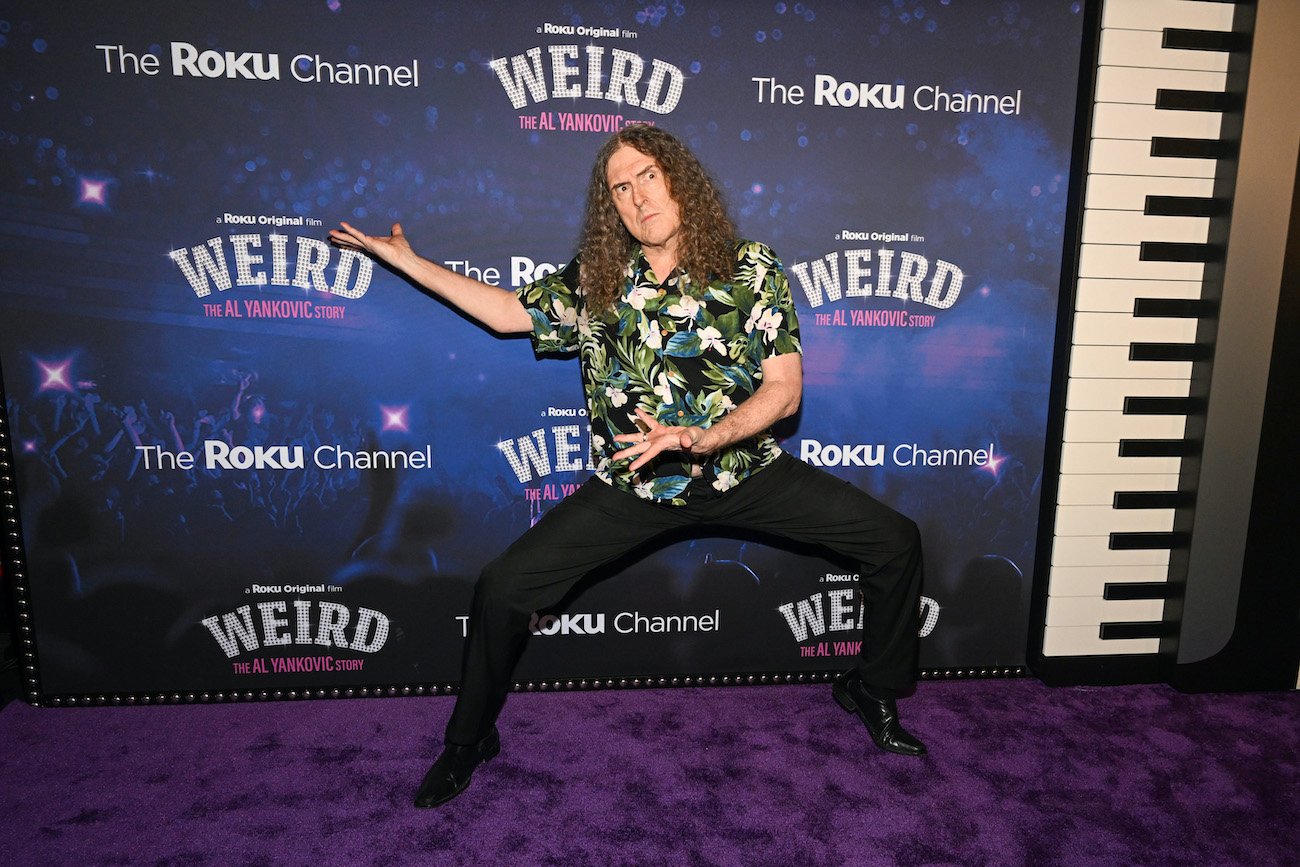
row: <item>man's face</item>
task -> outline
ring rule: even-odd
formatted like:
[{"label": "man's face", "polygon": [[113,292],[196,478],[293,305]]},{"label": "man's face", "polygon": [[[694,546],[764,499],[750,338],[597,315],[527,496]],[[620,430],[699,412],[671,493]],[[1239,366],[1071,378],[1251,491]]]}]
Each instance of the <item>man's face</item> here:
[{"label": "man's face", "polygon": [[607,182],[613,201],[623,223],[633,237],[640,242],[648,258],[667,253],[675,259],[677,241],[681,226],[680,210],[670,191],[667,177],[655,159],[624,143],[611,156],[607,165]]}]

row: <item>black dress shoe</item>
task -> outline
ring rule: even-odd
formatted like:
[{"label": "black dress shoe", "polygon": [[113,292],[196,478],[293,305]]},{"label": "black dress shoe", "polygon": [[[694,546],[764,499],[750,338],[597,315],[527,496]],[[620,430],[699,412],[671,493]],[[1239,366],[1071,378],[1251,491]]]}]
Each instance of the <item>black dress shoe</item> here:
[{"label": "black dress shoe", "polygon": [[498,732],[495,727],[484,738],[474,745],[463,745],[447,744],[438,758],[425,775],[414,799],[414,806],[422,808],[439,806],[454,798],[469,786],[474,769],[500,753],[500,741]]},{"label": "black dress shoe", "polygon": [[865,725],[874,743],[883,750],[901,755],[922,756],[926,754],[926,748],[920,741],[901,726],[895,699],[892,695],[874,694],[862,681],[857,672],[851,669],[837,676],[833,686],[833,696],[839,705],[848,712],[856,714]]}]

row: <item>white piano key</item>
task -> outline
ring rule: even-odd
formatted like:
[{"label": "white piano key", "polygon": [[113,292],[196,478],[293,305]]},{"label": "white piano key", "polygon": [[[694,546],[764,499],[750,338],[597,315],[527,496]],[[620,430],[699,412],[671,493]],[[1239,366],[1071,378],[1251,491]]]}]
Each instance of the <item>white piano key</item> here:
[{"label": "white piano key", "polygon": [[1077,312],[1075,318],[1072,339],[1074,345],[1126,346],[1134,342],[1194,343],[1196,339],[1197,319],[1188,317],[1134,317],[1131,313],[1107,312]]},{"label": "white piano key", "polygon": [[1112,244],[1131,244],[1142,241],[1207,243],[1209,235],[1209,218],[1203,217],[1169,216],[1150,216],[1137,211],[1087,209],[1084,215],[1081,240],[1085,243]]},{"label": "white piano key", "polygon": [[1162,47],[1163,30],[1143,30],[1103,29],[1099,47],[1099,67],[1114,66],[1196,70],[1226,72],[1229,58],[1228,52],[1184,49],[1167,49]]},{"label": "white piano key", "polygon": [[1221,112],[1159,109],[1151,106],[1115,103],[1097,103],[1094,108],[1092,136],[1099,139],[1133,139],[1148,142],[1156,136],[1202,139],[1218,139],[1220,134],[1222,116]]},{"label": "white piano key", "polygon": [[1125,398],[1130,397],[1188,397],[1190,384],[1187,380],[1163,379],[1148,379],[1142,380],[1077,378],[1069,380],[1067,387],[1066,408],[1069,412],[1091,411],[1122,412]]},{"label": "white piano key", "polygon": [[1129,349],[1125,347],[1097,346],[1075,346],[1071,352],[1069,376],[1081,378],[1167,379],[1190,380],[1192,363],[1184,361],[1134,361],[1129,359]]},{"label": "white piano key", "polygon": [[1090,596],[1101,597],[1107,585],[1144,582],[1168,583],[1168,568],[1160,566],[1130,566],[1107,567],[1090,566],[1074,567],[1055,567],[1050,570],[1049,583],[1051,596]]},{"label": "white piano key", "polygon": [[1086,184],[1085,207],[1091,209],[1108,209],[1140,211],[1145,210],[1145,200],[1148,195],[1164,196],[1213,197],[1214,181],[1213,177],[1197,178],[1154,176],[1139,177],[1120,175],[1094,174],[1089,177]]},{"label": "white piano key", "polygon": [[1153,157],[1150,152],[1151,144],[1149,140],[1114,139],[1094,138],[1087,171],[1094,174],[1104,174],[1214,178],[1217,161],[1209,158]]},{"label": "white piano key", "polygon": [[1180,477],[1176,474],[1068,474],[1061,476],[1058,485],[1057,500],[1059,505],[1111,505],[1115,492],[1140,491],[1177,491]]},{"label": "white piano key", "polygon": [[1170,551],[1166,549],[1113,550],[1109,548],[1109,536],[1088,536],[1058,537],[1053,544],[1051,564],[1054,568],[1058,566],[1161,566],[1168,569]]},{"label": "white piano key", "polygon": [[1127,415],[1119,411],[1075,411],[1066,412],[1063,434],[1063,442],[1094,442],[1117,443],[1123,439],[1182,439],[1186,434],[1186,417],[1182,415]]},{"label": "white piano key", "polygon": [[1097,629],[1102,623],[1133,623],[1161,621],[1164,609],[1164,600],[1109,600],[1098,597],[1072,596],[1057,596],[1053,594],[1048,597],[1046,623],[1050,626],[1092,626]]},{"label": "white piano key", "polygon": [[1061,461],[1061,474],[1081,473],[1118,474],[1132,473],[1149,474],[1177,474],[1181,467],[1181,457],[1119,457],[1117,443],[1067,442],[1062,444]]},{"label": "white piano key", "polygon": [[1160,31],[1168,27],[1191,29],[1231,31],[1235,4],[1202,0],[1111,0],[1104,5],[1101,27]]},{"label": "white piano key", "polygon": [[1158,89],[1204,91],[1221,93],[1226,91],[1226,73],[1195,70],[1102,66],[1098,70],[1093,100],[1099,102],[1133,103],[1154,106]]},{"label": "white piano key", "polygon": [[1140,247],[1136,244],[1128,245],[1083,243],[1080,247],[1079,277],[1098,277],[1203,281],[1204,262],[1173,262],[1140,260]]},{"label": "white piano key", "polygon": [[1084,278],[1077,281],[1075,303],[1075,308],[1080,311],[1115,312],[1131,313],[1137,298],[1159,298],[1200,299],[1203,291],[1203,283],[1191,281],[1153,280],[1131,280],[1108,278]]},{"label": "white piano key", "polygon": [[1104,641],[1100,639],[1099,624],[1091,626],[1048,626],[1044,628],[1043,645],[1043,655],[1049,657],[1092,656],[1135,654],[1156,654],[1159,649],[1159,639],[1121,639]]},{"label": "white piano key", "polygon": [[1058,537],[1069,536],[1097,536],[1117,532],[1172,532],[1174,523],[1174,509],[1120,509],[1099,505],[1075,506],[1058,506],[1056,512],[1055,532]]},{"label": "white piano key", "polygon": [[1164,379],[1191,380],[1191,362],[1181,361],[1136,361],[1129,359],[1129,347],[1078,345],[1071,350],[1069,376],[1079,378]]}]

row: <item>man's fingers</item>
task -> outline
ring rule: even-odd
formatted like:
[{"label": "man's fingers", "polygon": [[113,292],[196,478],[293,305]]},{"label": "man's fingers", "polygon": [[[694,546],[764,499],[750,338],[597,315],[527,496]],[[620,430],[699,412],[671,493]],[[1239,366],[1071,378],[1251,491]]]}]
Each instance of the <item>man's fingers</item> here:
[{"label": "man's fingers", "polygon": [[623,460],[634,456],[643,454],[653,445],[649,442],[638,440],[629,447],[616,452],[612,456],[612,460]]},{"label": "man's fingers", "polygon": [[629,465],[629,471],[635,471],[648,462],[659,453],[665,450],[665,443],[661,440],[649,443],[649,448],[644,451],[640,456]]},{"label": "man's fingers", "polygon": [[616,440],[632,439],[629,447],[615,452],[612,456],[612,460],[623,460],[638,456],[637,461],[632,464],[630,468],[635,469],[660,452],[672,447],[676,448],[676,442],[666,437],[650,438],[641,434],[624,434],[615,436]]},{"label": "man's fingers", "polygon": [[332,229],[329,233],[330,238],[338,245],[352,249],[365,249],[366,236],[346,223],[342,223],[343,231]]}]

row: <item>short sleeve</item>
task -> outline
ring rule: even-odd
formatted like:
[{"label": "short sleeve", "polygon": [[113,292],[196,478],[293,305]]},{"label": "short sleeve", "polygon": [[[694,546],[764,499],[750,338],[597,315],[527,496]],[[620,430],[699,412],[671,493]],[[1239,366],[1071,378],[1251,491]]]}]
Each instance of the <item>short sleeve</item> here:
[{"label": "short sleeve", "polygon": [[759,360],[789,353],[801,353],[798,318],[787,278],[780,260],[768,246],[754,242],[744,242],[738,251],[736,281],[747,283],[752,292],[752,303],[743,327],[750,338],[752,350]]},{"label": "short sleeve", "polygon": [[579,343],[579,319],[583,312],[583,300],[579,289],[579,264],[576,258],[561,269],[523,286],[516,290],[516,295],[532,319],[531,339],[536,353],[567,353],[577,351]]}]

